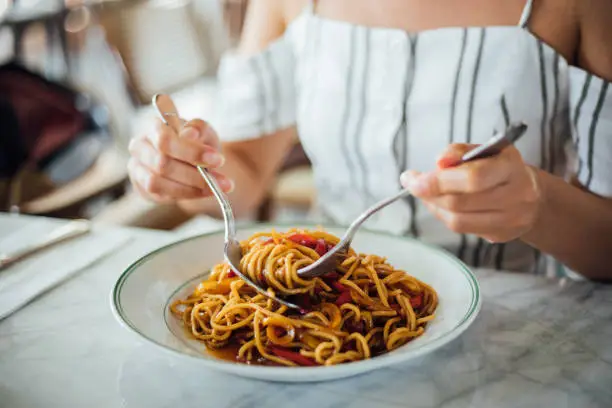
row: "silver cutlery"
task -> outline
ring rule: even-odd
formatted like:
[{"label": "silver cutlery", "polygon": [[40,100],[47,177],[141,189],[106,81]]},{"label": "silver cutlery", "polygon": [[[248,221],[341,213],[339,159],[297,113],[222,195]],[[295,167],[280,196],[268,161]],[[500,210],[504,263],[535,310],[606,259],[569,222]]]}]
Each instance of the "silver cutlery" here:
[{"label": "silver cutlery", "polygon": [[53,231],[42,240],[10,253],[0,253],[0,271],[30,256],[59,244],[91,232],[91,225],[89,221],[85,220],[74,220],[60,227]]},{"label": "silver cutlery", "polygon": [[[242,256],[240,244],[236,237],[235,221],[232,208],[227,197],[218,185],[215,179],[204,166],[196,165],[197,170],[206,182],[221,207],[224,220],[225,234],[224,257],[229,266],[238,276],[259,293],[267,297],[272,298],[281,304],[294,309],[300,309],[299,306],[277,297],[268,292],[259,286],[240,271],[239,267]],[[355,235],[364,222],[374,214],[399,199],[410,196],[410,191],[403,190],[395,195],[379,202],[361,214],[349,227],[339,242],[329,251],[312,264],[299,270],[298,274],[302,277],[311,278],[326,274],[335,269],[341,260],[342,256],[346,254]],[[470,161],[488,157],[495,155],[518,140],[525,132],[527,128],[526,124],[511,125],[503,132],[494,136],[486,143],[474,149],[463,156],[457,165]],[[153,104],[162,122],[174,129],[179,134],[186,121],[181,119],[173,102],[168,95],[154,95]]]},{"label": "silver cutlery", "polygon": [[[223,215],[225,232],[224,255],[225,260],[233,271],[247,284],[264,296],[271,298],[290,308],[299,309],[299,306],[279,298],[269,293],[254,282],[247,276],[240,271],[239,267],[242,254],[240,243],[236,238],[236,233],[235,220],[229,200],[218,184],[216,180],[204,166],[197,165],[196,168],[209,187],[219,204]],[[161,121],[179,134],[186,121],[180,117],[175,105],[169,96],[157,94],[153,98],[153,104]]]},{"label": "silver cutlery", "polygon": [[[410,196],[409,190],[403,190],[395,195],[377,203],[364,212],[350,225],[338,244],[312,264],[298,270],[298,274],[302,277],[311,278],[322,275],[334,270],[341,259],[347,252],[355,235],[364,222],[374,214],[399,199]],[[509,126],[505,131],[495,135],[487,142],[466,153],[456,165],[459,165],[471,161],[493,156],[500,153],[505,148],[515,143],[527,131],[527,126],[523,123]]]}]

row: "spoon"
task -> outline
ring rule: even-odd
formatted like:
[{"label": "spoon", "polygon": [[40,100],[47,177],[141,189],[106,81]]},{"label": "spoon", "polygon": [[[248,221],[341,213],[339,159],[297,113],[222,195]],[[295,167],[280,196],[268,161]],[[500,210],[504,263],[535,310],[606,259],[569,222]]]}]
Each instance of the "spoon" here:
[{"label": "spoon", "polygon": [[[242,256],[242,250],[239,242],[236,238],[235,218],[229,200],[218,184],[214,176],[202,165],[196,165],[197,170],[209,187],[219,204],[223,215],[225,232],[224,243],[224,259],[230,267],[233,272],[237,275],[247,284],[264,296],[272,299],[287,307],[295,309],[300,309],[300,307],[277,297],[260,287],[247,276],[240,271],[239,267]],[[171,98],[167,95],[155,94],[152,103],[159,117],[164,124],[171,127],[178,134],[187,121],[181,118],[178,114],[176,107]]]},{"label": "spoon", "polygon": [[[320,276],[333,271],[348,251],[355,235],[364,222],[374,214],[385,207],[401,198],[407,197],[411,195],[408,190],[403,190],[395,195],[379,202],[374,205],[361,214],[349,227],[339,242],[329,251],[313,263],[303,268],[299,269],[297,273],[300,277],[309,278]],[[515,143],[524,134],[527,129],[526,125],[524,123],[509,126],[506,130],[495,135],[487,142],[466,153],[454,166],[475,160],[490,157],[500,153],[505,148]]]}]

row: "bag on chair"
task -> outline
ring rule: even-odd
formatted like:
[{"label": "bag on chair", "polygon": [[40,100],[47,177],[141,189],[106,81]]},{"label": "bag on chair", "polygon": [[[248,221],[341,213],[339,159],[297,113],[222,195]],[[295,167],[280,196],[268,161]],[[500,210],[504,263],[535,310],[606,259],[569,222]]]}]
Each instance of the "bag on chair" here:
[{"label": "bag on chair", "polygon": [[29,200],[71,181],[83,174],[95,161],[106,146],[111,143],[106,120],[106,113],[103,107],[94,103],[89,97],[69,87],[49,80],[17,64],[11,63],[0,67],[0,179],[4,188],[0,190],[0,209],[6,208],[16,197],[10,197],[16,189],[10,187],[17,178],[27,173],[30,178],[33,173],[38,181],[27,185],[36,187],[28,189],[25,182],[19,190],[19,201]]}]

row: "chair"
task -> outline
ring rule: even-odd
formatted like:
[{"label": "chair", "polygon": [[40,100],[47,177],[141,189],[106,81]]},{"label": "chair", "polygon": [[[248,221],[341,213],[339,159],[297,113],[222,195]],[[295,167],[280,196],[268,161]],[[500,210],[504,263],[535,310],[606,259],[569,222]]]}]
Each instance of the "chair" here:
[{"label": "chair", "polygon": [[193,83],[207,74],[213,66],[202,33],[195,20],[192,3],[188,1],[161,2],[145,1],[121,8],[121,13],[100,12],[100,22],[106,30],[107,41],[117,49],[124,63],[139,103],[148,104],[155,93],[170,93]]},{"label": "chair", "polygon": [[[215,68],[216,57],[208,51],[212,48],[197,35],[199,29],[193,16],[192,2],[174,2],[170,5],[144,1],[124,10],[120,19],[108,15],[100,20],[107,32],[107,40],[119,51],[138,99],[143,104],[149,104],[153,93],[168,93],[172,95],[178,109],[185,118],[202,117],[215,124],[216,79],[206,75]],[[277,180],[254,217],[259,221],[270,221],[279,206],[289,206],[308,209],[315,198],[310,165],[300,145],[297,142],[282,168]],[[171,229],[190,219],[178,207],[170,205],[161,206],[146,201],[131,192],[106,207],[95,219],[104,222],[133,225],[141,227]],[[247,0],[222,0],[223,17],[232,42],[236,41],[241,31]],[[144,132],[154,114],[150,106],[143,106],[137,112],[133,128],[135,134]],[[162,24],[166,30],[158,30]],[[154,42],[156,47],[147,46]]]}]

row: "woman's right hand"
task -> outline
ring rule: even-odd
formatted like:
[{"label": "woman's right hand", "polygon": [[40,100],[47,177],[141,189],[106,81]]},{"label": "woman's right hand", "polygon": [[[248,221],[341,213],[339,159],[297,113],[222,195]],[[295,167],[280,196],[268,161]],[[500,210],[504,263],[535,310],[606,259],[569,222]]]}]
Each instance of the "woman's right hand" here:
[{"label": "woman's right hand", "polygon": [[144,136],[134,138],[129,144],[130,159],[128,163],[128,170],[130,179],[136,190],[144,197],[159,203],[171,203],[176,201],[209,197],[211,193],[206,183],[197,170],[195,165],[202,165],[208,168],[216,178],[221,188],[226,192],[230,192],[233,188],[233,182],[223,175],[215,170],[223,165],[225,160],[220,151],[220,146],[218,136],[212,127],[204,121],[197,119],[187,122],[179,134],[170,127],[157,120],[155,132]]}]

